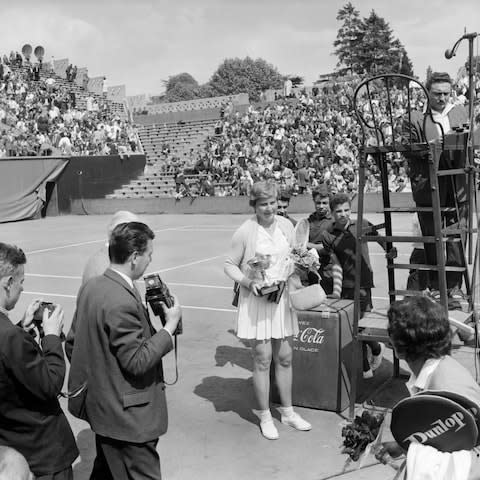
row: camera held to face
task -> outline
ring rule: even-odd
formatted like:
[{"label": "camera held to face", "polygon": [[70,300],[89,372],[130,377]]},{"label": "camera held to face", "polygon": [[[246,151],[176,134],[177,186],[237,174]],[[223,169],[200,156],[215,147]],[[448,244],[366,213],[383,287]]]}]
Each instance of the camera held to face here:
[{"label": "camera held to face", "polygon": [[[161,302],[165,304],[167,308],[171,308],[174,304],[174,300],[168,289],[167,285],[163,282],[158,274],[152,274],[144,277],[146,289],[145,297],[154,314],[160,318],[163,326],[165,326],[166,320],[165,314]],[[175,335],[183,333],[182,319],[180,320],[174,334]]]},{"label": "camera held to face", "polygon": [[55,309],[55,305],[51,302],[45,302],[41,301],[39,305],[33,316],[33,322],[38,331],[40,338],[44,338],[43,321],[43,314],[46,309],[49,313],[50,316]]}]

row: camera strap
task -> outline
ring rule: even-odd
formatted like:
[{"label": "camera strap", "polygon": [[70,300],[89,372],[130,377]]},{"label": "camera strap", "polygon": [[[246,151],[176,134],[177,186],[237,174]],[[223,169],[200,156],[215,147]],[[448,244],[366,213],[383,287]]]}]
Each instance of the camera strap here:
[{"label": "camera strap", "polygon": [[178,335],[173,335],[174,350],[175,366],[175,376],[174,381],[170,383],[165,380],[165,377],[164,380],[165,385],[171,386],[176,384],[178,380],[179,376],[178,367]]},{"label": "camera strap", "polygon": [[84,391],[87,386],[87,382],[85,380],[80,386],[73,390],[72,391],[62,392],[61,392],[57,395],[68,399],[70,398],[74,398],[78,396]]}]

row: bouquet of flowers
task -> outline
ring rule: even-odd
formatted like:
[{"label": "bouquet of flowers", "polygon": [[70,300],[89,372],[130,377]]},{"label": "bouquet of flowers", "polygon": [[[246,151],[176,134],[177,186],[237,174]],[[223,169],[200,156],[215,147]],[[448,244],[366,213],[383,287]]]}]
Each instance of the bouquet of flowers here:
[{"label": "bouquet of flowers", "polygon": [[360,416],[356,416],[353,421],[347,422],[343,428],[341,434],[343,438],[342,453],[348,454],[350,460],[355,462],[368,455],[373,445],[380,440],[383,427],[383,423],[385,415],[382,413],[372,413],[365,409]]},{"label": "bouquet of flowers", "polygon": [[297,274],[300,279],[302,286],[309,286],[312,282],[309,278],[313,275],[315,279],[314,283],[318,283],[319,276],[318,271],[320,264],[318,253],[315,249],[308,249],[302,246],[295,246],[290,253],[290,258],[294,267],[294,273]]}]

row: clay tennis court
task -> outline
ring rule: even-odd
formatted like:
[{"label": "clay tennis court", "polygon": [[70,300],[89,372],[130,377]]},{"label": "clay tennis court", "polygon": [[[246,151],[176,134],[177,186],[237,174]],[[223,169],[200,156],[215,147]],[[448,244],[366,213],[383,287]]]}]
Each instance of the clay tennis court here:
[{"label": "clay tennis court", "polygon": [[[158,443],[164,479],[171,480],[207,479],[270,479],[287,480],[298,478],[309,480],[325,479],[341,472],[346,458],[340,451],[342,416],[335,413],[297,407],[302,416],[314,426],[310,432],[299,432],[276,421],[281,437],[276,441],[268,441],[261,436],[252,408],[254,403],[251,381],[252,365],[250,350],[234,336],[235,310],[231,305],[232,283],[223,273],[223,261],[235,228],[248,216],[242,215],[146,215],[141,217],[155,232],[153,260],[146,273],[159,272],[183,305],[184,334],[179,337],[178,364],[180,377],[177,384],[167,387],[169,410],[169,431]],[[87,258],[104,244],[109,216],[62,216],[0,225],[0,241],[19,245],[27,254],[25,290],[12,316],[17,319],[31,300],[39,298],[61,304],[65,311],[65,332],[69,328],[74,310],[76,294],[80,285],[82,269]],[[95,456],[93,435],[87,424],[68,415],[82,455],[74,465],[75,480],[87,480]],[[376,244],[369,244],[377,288],[373,290],[374,307],[387,306],[384,251]],[[391,351],[387,350],[386,359],[373,380],[361,380],[360,395],[373,391],[391,375]],[[346,479],[383,479],[393,477],[393,470],[381,464],[340,477]],[[473,349],[457,346],[453,354],[474,372]],[[411,224],[409,215],[397,215],[393,226],[396,233],[410,233]],[[174,355],[170,354],[163,360],[167,382],[175,379]],[[390,400],[407,393],[398,381],[389,389]],[[407,263],[411,248],[410,244],[399,244],[398,248],[402,263]],[[366,217],[375,222],[381,222],[380,215],[371,214]],[[276,409],[272,409],[273,416],[279,419]],[[406,280],[407,271],[400,283]]]}]

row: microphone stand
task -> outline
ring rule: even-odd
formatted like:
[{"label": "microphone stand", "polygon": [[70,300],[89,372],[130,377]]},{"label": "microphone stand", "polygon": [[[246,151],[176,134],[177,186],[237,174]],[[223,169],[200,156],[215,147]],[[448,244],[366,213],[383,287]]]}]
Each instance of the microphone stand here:
[{"label": "microphone stand", "polygon": [[474,160],[473,147],[474,119],[474,99],[475,93],[473,63],[474,54],[473,49],[473,43],[478,34],[475,32],[471,33],[466,33],[458,39],[452,48],[445,51],[445,58],[450,59],[456,55],[456,51],[462,40],[467,39],[469,43],[468,70],[469,90],[469,128],[467,150],[468,186],[469,197],[468,208],[468,264],[472,263],[473,217],[473,210],[475,195],[475,179],[473,169]]}]

